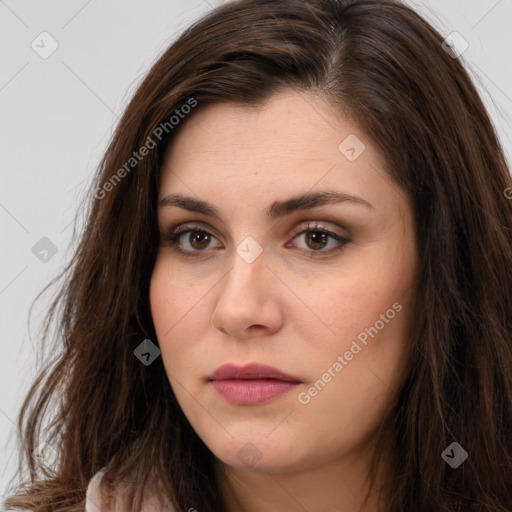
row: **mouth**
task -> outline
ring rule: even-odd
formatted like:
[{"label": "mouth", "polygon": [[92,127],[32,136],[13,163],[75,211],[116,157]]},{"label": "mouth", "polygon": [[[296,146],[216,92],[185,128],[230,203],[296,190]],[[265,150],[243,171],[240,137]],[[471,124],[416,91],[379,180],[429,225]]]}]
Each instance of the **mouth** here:
[{"label": "mouth", "polygon": [[258,363],[254,363],[243,366],[232,364],[222,365],[207,379],[218,394],[231,405],[259,405],[270,401],[292,390],[301,383],[300,379],[281,371],[276,368]]}]

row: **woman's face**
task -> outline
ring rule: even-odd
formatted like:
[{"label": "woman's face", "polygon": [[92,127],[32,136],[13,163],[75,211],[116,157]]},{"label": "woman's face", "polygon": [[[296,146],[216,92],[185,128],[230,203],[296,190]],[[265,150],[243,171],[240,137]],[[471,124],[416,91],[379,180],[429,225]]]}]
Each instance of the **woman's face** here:
[{"label": "woman's face", "polygon": [[[279,472],[317,467],[361,455],[387,412],[407,371],[407,325],[411,312],[417,256],[412,211],[404,193],[389,179],[368,139],[355,125],[340,117],[327,103],[310,94],[290,92],[274,95],[264,106],[247,108],[226,103],[204,107],[187,120],[166,152],[160,184],[158,218],[162,239],[151,280],[150,297],[152,314],[165,369],[178,402],[193,428],[216,457],[231,467]],[[286,374],[287,378],[265,373],[229,374],[210,380],[217,368],[229,363],[242,366],[252,363],[266,364]],[[172,245],[165,238],[179,226],[181,233]]]}]

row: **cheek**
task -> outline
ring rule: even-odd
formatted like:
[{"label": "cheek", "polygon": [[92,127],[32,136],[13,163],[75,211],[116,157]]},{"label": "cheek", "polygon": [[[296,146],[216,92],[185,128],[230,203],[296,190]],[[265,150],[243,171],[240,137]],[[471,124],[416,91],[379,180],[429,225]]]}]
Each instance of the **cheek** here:
[{"label": "cheek", "polygon": [[207,297],[205,297],[204,287],[195,286],[190,280],[185,281],[182,273],[175,270],[163,260],[157,260],[151,279],[149,295],[152,318],[159,344],[164,365],[169,377],[176,376],[177,380],[181,381],[180,375],[189,375],[190,366],[197,356],[192,355],[198,350],[199,342],[206,337],[210,322],[207,312]]},{"label": "cheek", "polygon": [[338,282],[330,281],[324,289],[308,297],[317,315],[329,329],[330,333],[326,330],[326,334],[331,341],[324,345],[330,348],[335,343],[337,349],[349,349],[351,341],[361,334],[360,338],[364,343],[365,333],[377,322],[377,330],[383,334],[396,329],[397,319],[403,315],[395,310],[401,308],[397,306],[393,309],[393,304],[407,301],[405,291],[400,282],[388,274],[376,273],[367,268],[367,271],[346,276]]},{"label": "cheek", "polygon": [[315,350],[308,355],[312,378],[298,398],[302,408],[302,421],[306,429],[315,429],[319,417],[326,426],[323,430],[324,439],[318,439],[319,444],[346,449],[357,444],[375,431],[393,402],[407,372],[407,320],[409,313],[407,296],[392,292],[388,293],[361,295],[361,291],[345,289],[343,299],[351,297],[351,301],[340,300],[336,304],[337,297],[331,297],[335,305],[329,313],[337,336],[330,335],[331,342],[323,345],[321,351]]},{"label": "cheek", "polygon": [[316,379],[303,398],[320,412],[331,414],[339,420],[350,422],[357,418],[366,418],[372,423],[386,407],[393,394],[400,386],[407,370],[408,338],[408,320],[411,314],[412,289],[408,273],[399,273],[396,259],[393,264],[366,266],[366,272],[355,272],[350,276],[346,276],[338,283],[332,282],[311,299],[322,306],[318,310],[321,318],[330,331],[323,329],[325,335],[317,338],[317,342],[307,356]]},{"label": "cheek", "polygon": [[168,337],[167,332],[177,326],[190,314],[194,314],[195,310],[194,305],[198,303],[200,291],[190,279],[185,280],[183,272],[177,271],[176,266],[171,265],[164,257],[158,258],[151,277],[150,288],[150,301],[151,311],[157,334],[162,335],[162,342]]},{"label": "cheek", "polygon": [[176,360],[169,358],[169,353],[178,354],[182,353],[178,349],[179,339],[175,334],[180,327],[180,319],[186,318],[187,297],[178,280],[176,280],[165,264],[157,260],[151,279],[150,288],[150,300],[151,312],[154,325],[165,367],[168,371],[168,362]]},{"label": "cheek", "polygon": [[413,280],[415,265],[413,247],[397,244],[392,250],[375,252],[373,259],[362,262],[365,268],[360,268],[356,278],[352,281],[344,283],[343,296],[338,303],[344,305],[346,315],[344,325],[340,325],[340,329],[345,329],[343,339],[357,339],[364,348],[368,358],[372,360],[380,358],[399,358],[406,342],[408,318],[412,313],[411,308],[415,285]]}]

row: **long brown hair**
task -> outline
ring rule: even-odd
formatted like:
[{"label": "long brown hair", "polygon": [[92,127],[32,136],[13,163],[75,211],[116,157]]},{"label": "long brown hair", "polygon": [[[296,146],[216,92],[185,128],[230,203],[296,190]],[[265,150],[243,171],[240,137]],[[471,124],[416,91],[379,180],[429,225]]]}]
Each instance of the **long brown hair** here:
[{"label": "long brown hair", "polygon": [[[214,456],[194,432],[175,399],[160,357],[147,367],[133,353],[145,338],[158,345],[149,308],[149,284],[158,245],[156,206],[160,165],[166,145],[193,114],[208,103],[226,101],[258,106],[276,92],[288,88],[321,94],[344,116],[356,123],[380,152],[388,174],[409,195],[414,211],[420,267],[418,295],[411,331],[412,363],[395,409],[383,422],[378,446],[391,446],[395,458],[385,505],[390,512],[476,511],[503,512],[512,510],[512,202],[506,195],[512,182],[501,147],[481,99],[459,59],[443,49],[443,37],[411,9],[395,0],[238,0],[214,10],[188,28],[156,62],[136,92],[119,123],[93,184],[87,205],[87,220],[75,254],[61,276],[66,278],[51,308],[44,339],[51,321],[57,320],[54,355],[39,375],[20,410],[19,425],[22,446],[19,472],[25,464],[31,474],[7,506],[22,506],[38,512],[82,511],[87,482],[99,470],[107,465],[105,480],[112,483],[133,478],[134,511],[139,506],[145,484],[161,479],[163,492],[179,511],[194,508],[202,512],[225,511],[213,469]],[[51,472],[36,464],[31,455],[44,439],[58,451],[59,463]],[[453,442],[459,443],[470,455],[461,466],[453,470],[440,455]],[[145,145],[150,150],[140,159],[133,154]],[[41,433],[45,416],[51,421]],[[376,452],[372,474],[380,458]]]}]

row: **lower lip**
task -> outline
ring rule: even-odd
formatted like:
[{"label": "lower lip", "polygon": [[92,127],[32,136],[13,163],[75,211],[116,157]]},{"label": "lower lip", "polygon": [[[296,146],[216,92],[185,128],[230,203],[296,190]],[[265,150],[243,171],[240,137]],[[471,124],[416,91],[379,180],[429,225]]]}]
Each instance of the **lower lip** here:
[{"label": "lower lip", "polygon": [[211,383],[215,390],[229,403],[233,405],[259,405],[267,402],[294,389],[299,384],[295,382],[288,382],[272,379],[249,380],[237,379],[227,379],[223,380],[212,381]]}]

